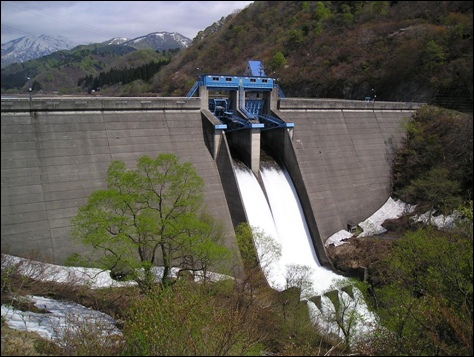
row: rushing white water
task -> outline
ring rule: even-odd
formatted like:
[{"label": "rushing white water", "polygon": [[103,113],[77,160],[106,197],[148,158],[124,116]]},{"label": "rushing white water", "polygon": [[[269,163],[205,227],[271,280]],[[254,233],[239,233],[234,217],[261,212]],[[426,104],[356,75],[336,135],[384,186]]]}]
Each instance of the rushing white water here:
[{"label": "rushing white water", "polygon": [[[318,261],[298,196],[288,172],[275,165],[262,166],[260,173],[266,195],[252,171],[241,165],[236,165],[235,170],[240,192],[250,225],[258,232],[262,233],[253,236],[262,269],[271,287],[276,290],[281,291],[290,287],[296,286],[301,288],[301,298],[307,300],[314,296],[321,296],[322,307],[318,309],[313,302],[308,301],[308,305],[313,321],[317,321],[331,331],[344,338],[342,331],[335,322],[335,317],[337,313],[327,297],[322,294],[332,290],[338,290],[339,301],[360,315],[358,331],[367,331],[367,327],[373,324],[375,318],[367,309],[362,296],[354,289],[356,299],[350,298],[348,294],[339,290],[347,279],[322,266]],[[342,319],[351,320],[349,315]]]},{"label": "rushing white water", "polygon": [[251,226],[263,232],[265,236],[261,235],[254,235],[254,240],[261,267],[271,287],[277,290],[283,290],[285,287],[285,269],[279,256],[281,252],[280,243],[279,239],[271,211],[266,200],[264,193],[252,171],[243,167],[236,167],[236,173],[239,187],[243,201],[245,210]]},{"label": "rushing white water", "polygon": [[[255,241],[259,257],[263,258],[262,267],[271,287],[277,290],[283,290],[299,283],[304,278],[306,285],[303,290],[304,298],[322,294],[343,278],[330,270],[321,266],[317,258],[299,200],[292,182],[287,172],[274,167],[262,168],[260,172],[267,195],[267,199],[254,174],[248,169],[237,167],[236,172],[239,186],[250,225],[264,233],[264,237],[256,237],[257,241]],[[268,239],[280,248],[280,255],[267,251],[270,244]],[[308,282],[312,286],[307,286]]]}]

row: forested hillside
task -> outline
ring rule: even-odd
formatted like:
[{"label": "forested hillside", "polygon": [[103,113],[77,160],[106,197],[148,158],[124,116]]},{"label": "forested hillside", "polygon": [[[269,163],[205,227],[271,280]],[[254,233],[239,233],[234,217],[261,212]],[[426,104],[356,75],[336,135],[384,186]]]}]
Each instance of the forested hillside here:
[{"label": "forested hillside", "polygon": [[460,205],[467,200],[472,199],[473,189],[473,124],[471,115],[429,106],[420,108],[406,127],[407,135],[393,160],[393,195],[411,204],[423,204],[423,209],[427,210],[434,209],[444,214],[448,214],[452,212]]},{"label": "forested hillside", "polygon": [[162,95],[185,95],[195,79],[197,67],[203,72],[243,74],[247,59],[258,59],[264,62],[267,75],[277,77],[286,95],[291,97],[363,99],[375,95],[379,100],[400,101],[409,101],[450,104],[457,109],[468,107],[472,110],[472,4],[464,1],[453,2],[441,1],[420,2],[416,1],[395,2],[381,1],[326,1],[320,2],[306,1],[257,1],[238,14],[229,16],[217,30],[213,27],[205,31],[164,70],[157,74],[152,89]]},{"label": "forested hillside", "polygon": [[[85,94],[93,91],[100,91],[101,87],[105,86],[109,95],[125,95],[131,86],[134,95],[144,95],[149,89],[147,82],[164,66],[170,62],[179,49],[173,49],[158,51],[147,49],[138,50],[129,46],[121,45],[94,44],[78,46],[71,50],[62,50],[40,58],[23,63],[15,63],[3,69],[1,73],[2,93],[22,93],[27,92],[30,83],[34,94],[40,93],[49,94]],[[31,77],[31,83],[26,80]],[[143,81],[144,85],[140,85]]]},{"label": "forested hillside", "polygon": [[[149,79],[136,78],[137,83],[107,85],[102,87],[103,95],[128,95],[185,96],[196,80],[197,73],[243,74],[248,60],[253,59],[263,61],[267,75],[277,78],[287,97],[363,99],[367,96],[375,96],[377,100],[426,102],[453,109],[472,112],[473,78],[472,65],[473,31],[472,2],[461,1],[255,1],[240,12],[231,14],[198,33],[191,46],[172,56],[170,63],[162,68]],[[70,60],[50,64],[52,57],[42,64],[32,61],[2,70],[2,92],[8,89],[7,85],[15,75],[24,82],[28,75],[37,83],[34,89],[45,92],[58,91],[62,93],[83,93],[89,89],[77,83],[79,77],[97,76],[120,66],[106,55],[92,53],[98,49],[83,48],[56,54]],[[136,50],[134,61],[128,61],[129,68],[140,67],[157,59]],[[17,90],[27,90],[27,84],[23,82],[23,88],[17,84]],[[116,52],[115,57],[131,55]]]}]

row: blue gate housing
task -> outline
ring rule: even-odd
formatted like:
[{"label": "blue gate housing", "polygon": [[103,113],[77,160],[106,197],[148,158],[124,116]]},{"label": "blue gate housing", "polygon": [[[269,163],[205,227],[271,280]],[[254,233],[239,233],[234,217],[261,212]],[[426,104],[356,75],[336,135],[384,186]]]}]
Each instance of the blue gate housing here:
[{"label": "blue gate housing", "polygon": [[[200,87],[205,87],[206,91],[223,92],[229,92],[234,91],[234,94],[227,97],[221,97],[208,99],[208,108],[223,124],[227,125],[226,130],[233,130],[249,128],[271,129],[281,127],[289,128],[294,127],[294,123],[286,123],[281,119],[269,113],[268,106],[266,102],[270,100],[272,91],[276,90],[279,98],[284,98],[284,94],[274,78],[266,76],[260,61],[249,61],[245,76],[214,74],[211,73],[198,75],[198,79],[188,93],[186,97],[193,97]],[[236,98],[237,103],[232,103],[232,98]],[[261,75],[254,75],[257,73]]]}]

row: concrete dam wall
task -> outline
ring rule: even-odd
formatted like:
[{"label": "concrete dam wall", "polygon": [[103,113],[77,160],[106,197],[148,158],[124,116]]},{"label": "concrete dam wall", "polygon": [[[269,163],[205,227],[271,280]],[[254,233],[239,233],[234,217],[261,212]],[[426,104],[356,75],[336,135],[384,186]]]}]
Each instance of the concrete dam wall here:
[{"label": "concrete dam wall", "polygon": [[[161,153],[174,153],[183,161],[190,161],[205,182],[205,202],[211,213],[227,227],[226,245],[232,250],[237,250],[233,227],[246,219],[235,179],[229,146],[235,134],[218,129],[218,120],[202,106],[200,98],[64,98],[36,99],[32,100],[1,99],[1,238],[2,252],[60,264],[73,252],[85,252],[85,248],[77,246],[69,238],[70,221],[93,191],[105,188],[106,171],[112,160],[122,160],[132,168],[141,155],[154,157]],[[281,99],[272,112],[283,120],[296,123],[293,129],[279,128],[260,132],[261,144],[271,148],[287,167],[297,188],[321,263],[327,263],[324,247],[324,240],[351,222],[357,223],[367,218],[383,205],[390,193],[390,155],[393,146],[397,146],[405,134],[400,123],[420,106],[408,103],[377,103],[300,99]],[[255,146],[255,132],[249,135],[249,145]],[[245,140],[245,133],[239,133],[238,141]]]}]

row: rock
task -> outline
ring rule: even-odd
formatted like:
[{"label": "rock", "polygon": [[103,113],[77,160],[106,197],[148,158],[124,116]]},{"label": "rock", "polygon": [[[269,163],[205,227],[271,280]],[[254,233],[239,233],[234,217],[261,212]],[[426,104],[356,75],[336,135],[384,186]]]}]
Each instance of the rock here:
[{"label": "rock", "polygon": [[361,280],[368,281],[373,284],[379,284],[384,273],[385,269],[384,260],[389,254],[393,242],[397,236],[392,233],[375,237],[353,238],[348,239],[346,243],[338,246],[330,245],[327,249],[327,254],[335,269],[339,270],[343,274],[350,277],[355,277]]}]

